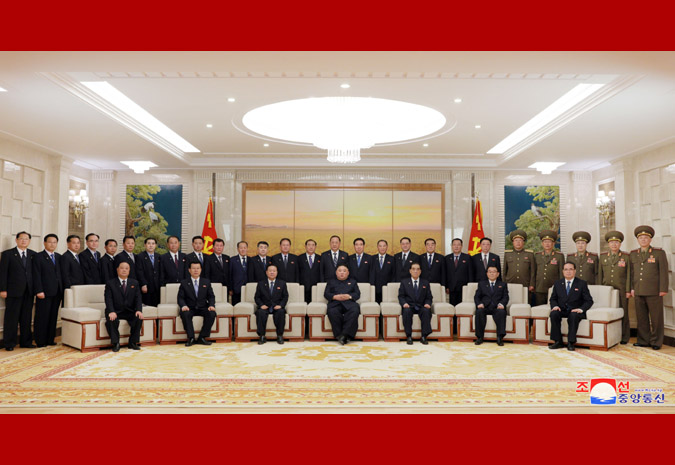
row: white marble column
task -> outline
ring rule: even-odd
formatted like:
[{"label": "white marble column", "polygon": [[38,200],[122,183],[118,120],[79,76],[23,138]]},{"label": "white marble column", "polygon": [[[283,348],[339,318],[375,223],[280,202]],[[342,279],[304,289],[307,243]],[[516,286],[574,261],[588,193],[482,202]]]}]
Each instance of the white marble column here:
[{"label": "white marble column", "polygon": [[100,235],[100,248],[103,248],[104,242],[107,238],[117,238],[119,229],[118,224],[118,196],[115,186],[115,181],[116,173],[112,170],[96,170],[92,172],[92,181],[89,188],[90,207],[87,212],[88,216],[88,229],[87,233],[92,232]]},{"label": "white marble column", "polygon": [[[586,231],[590,233],[592,237],[591,244],[589,250],[598,251],[602,238],[598,237],[597,228],[598,220],[597,211],[595,205],[595,201],[596,195],[594,189],[592,177],[592,173],[587,171],[575,171],[571,173],[570,186],[569,206],[567,218],[567,229],[563,232],[561,227],[561,246],[564,253],[572,253],[577,249],[571,235],[577,231]],[[562,194],[561,196],[561,217],[562,212],[565,207],[562,203]]]},{"label": "white marble column", "polygon": [[[453,238],[460,238],[464,241],[464,246],[463,250],[465,251],[470,237],[473,211],[472,212],[471,171],[454,171],[452,179],[452,198],[451,217],[449,235],[446,239],[446,254],[451,252],[451,242]],[[446,231],[449,224],[446,219]],[[448,209],[446,204],[446,215]]]},{"label": "white marble column", "polygon": [[[215,176],[214,213],[217,235],[225,241],[225,247],[224,252],[229,255],[236,255],[236,243],[240,235],[240,223],[241,207],[237,208],[235,196],[235,171],[216,171]],[[240,214],[236,214],[237,210],[239,210]]]}]

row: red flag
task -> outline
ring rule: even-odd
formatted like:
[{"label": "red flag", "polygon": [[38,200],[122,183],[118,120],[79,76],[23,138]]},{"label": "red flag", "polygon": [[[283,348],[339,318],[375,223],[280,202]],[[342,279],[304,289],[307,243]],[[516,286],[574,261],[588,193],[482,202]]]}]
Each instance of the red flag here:
[{"label": "red flag", "polygon": [[203,253],[208,254],[213,254],[213,242],[217,237],[217,235],[213,219],[213,204],[212,199],[210,196],[202,232],[202,236],[204,239],[204,244]]},{"label": "red flag", "polygon": [[483,216],[482,207],[480,201],[476,199],[476,205],[475,212],[473,218],[470,238],[469,243],[469,248],[468,253],[472,256],[481,252],[481,248],[480,244],[481,240],[485,237],[483,229]]}]

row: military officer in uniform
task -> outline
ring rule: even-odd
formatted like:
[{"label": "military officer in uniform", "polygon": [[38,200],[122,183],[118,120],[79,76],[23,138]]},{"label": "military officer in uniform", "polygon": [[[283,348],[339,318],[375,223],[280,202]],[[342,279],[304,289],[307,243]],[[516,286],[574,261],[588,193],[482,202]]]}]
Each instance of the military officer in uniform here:
[{"label": "military officer in uniform", "polygon": [[591,236],[588,232],[582,231],[578,231],[573,234],[573,239],[576,245],[577,252],[573,254],[568,254],[566,262],[575,262],[577,272],[575,277],[587,281],[587,285],[593,285],[597,283],[597,278],[599,259],[597,254],[587,251],[587,245],[591,240]]},{"label": "military officer in uniform", "polygon": [[611,286],[619,291],[620,303],[624,311],[622,323],[622,331],[621,344],[627,344],[630,338],[630,322],[628,310],[628,299],[630,295],[631,282],[630,277],[630,265],[629,254],[620,250],[621,244],[624,239],[624,235],[618,231],[610,231],[605,235],[605,239],[608,243],[610,248],[610,252],[602,253],[599,260],[597,283],[601,285]]},{"label": "military officer in uniform", "polygon": [[530,292],[534,291],[535,280],[534,267],[534,254],[532,250],[524,249],[527,238],[525,231],[519,229],[511,232],[509,237],[513,245],[513,250],[505,250],[503,274],[504,281],[508,283],[515,283],[520,284],[527,288]]},{"label": "military officer in uniform", "polygon": [[637,317],[637,341],[634,345],[640,347],[651,347],[655,350],[659,350],[663,344],[664,334],[664,317],[663,298],[668,292],[668,266],[666,254],[662,249],[653,247],[650,245],[655,232],[653,228],[647,225],[637,226],[634,232],[640,247],[630,253],[631,272],[632,281],[631,294],[635,299],[635,305]]},{"label": "military officer in uniform", "polygon": [[558,236],[556,232],[552,230],[543,230],[538,234],[542,242],[543,251],[535,253],[535,305],[543,305],[547,303],[548,299],[548,290],[556,281],[562,278],[565,259],[564,254],[553,249]]}]

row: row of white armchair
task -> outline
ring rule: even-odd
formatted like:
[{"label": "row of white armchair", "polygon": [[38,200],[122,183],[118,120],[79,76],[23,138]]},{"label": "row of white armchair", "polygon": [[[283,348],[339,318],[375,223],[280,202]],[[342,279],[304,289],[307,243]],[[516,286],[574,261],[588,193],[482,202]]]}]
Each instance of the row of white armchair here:
[{"label": "row of white armchair", "polygon": [[[83,351],[95,350],[111,345],[105,326],[104,285],[74,286],[66,291],[61,315],[63,343]],[[356,338],[366,341],[377,341],[380,337],[380,327],[385,342],[405,339],[398,296],[399,283],[391,283],[383,288],[383,301],[379,305],[375,300],[375,287],[365,283],[360,283],[360,314]],[[620,307],[618,291],[607,286],[590,285],[589,288],[595,304],[587,313],[587,319],[581,322],[577,335],[577,345],[603,350],[611,348],[620,341],[623,311]],[[304,287],[296,283],[288,283],[289,298],[286,310],[285,338],[291,341],[302,341],[305,337],[305,321],[309,321],[309,338],[315,342],[333,338],[331,326],[326,314],[327,302],[324,297],[325,283],[320,283],[312,288],[312,302],[304,303]],[[257,283],[249,283],[242,291],[242,301],[234,306],[227,302],[227,288],[219,284],[212,284],[216,300],[216,318],[213,324],[210,340],[221,342],[238,341],[250,341],[258,338],[256,325],[254,297]],[[458,341],[471,341],[475,339],[475,282],[464,286],[462,302],[455,307],[447,302],[444,288],[439,284],[432,283],[432,332],[428,339],[443,341],[453,341],[453,322],[456,318]],[[530,343],[530,321],[532,321],[532,343],[547,345],[550,341],[550,307],[546,305],[531,307],[528,303],[527,289],[518,284],[508,284],[510,298],[507,308],[506,335],[503,340],[526,344]],[[140,339],[141,345],[166,344],[186,341],[186,334],[181,321],[177,301],[178,284],[170,284],[161,289],[160,303],[157,307],[143,306],[144,320]],[[492,319],[488,317],[485,332],[485,340],[496,339],[496,327]],[[129,333],[127,321],[120,321],[121,343],[126,343]],[[419,317],[413,318],[413,337],[420,337],[421,329]],[[201,329],[202,317],[193,317],[195,332]],[[273,321],[269,319],[266,331],[271,334],[275,333]],[[563,335],[567,332],[566,321],[563,320]]]}]

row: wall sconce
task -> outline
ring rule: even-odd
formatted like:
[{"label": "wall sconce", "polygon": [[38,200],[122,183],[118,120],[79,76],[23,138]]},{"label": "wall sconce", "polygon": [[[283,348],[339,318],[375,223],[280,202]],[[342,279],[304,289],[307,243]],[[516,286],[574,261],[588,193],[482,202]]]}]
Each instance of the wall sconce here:
[{"label": "wall sconce", "polygon": [[74,215],[79,221],[79,226],[82,227],[82,217],[88,208],[89,204],[89,200],[86,189],[81,189],[77,194],[75,190],[71,189],[69,192],[69,196],[70,208]]},{"label": "wall sconce", "polygon": [[597,191],[596,206],[602,221],[602,226],[606,227],[609,220],[615,213],[615,191],[610,191],[606,194],[604,190]]}]

